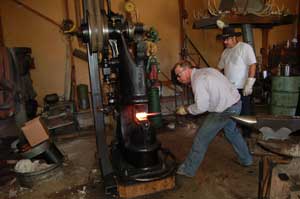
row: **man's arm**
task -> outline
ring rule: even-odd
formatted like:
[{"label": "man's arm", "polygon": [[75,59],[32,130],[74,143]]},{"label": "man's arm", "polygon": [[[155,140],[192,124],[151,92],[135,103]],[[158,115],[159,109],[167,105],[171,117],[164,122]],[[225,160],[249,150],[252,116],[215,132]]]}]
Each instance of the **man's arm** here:
[{"label": "man's arm", "polygon": [[204,79],[198,79],[196,83],[195,81],[192,85],[194,93],[194,99],[195,103],[188,106],[187,109],[188,113],[189,113],[193,115],[197,115],[203,113],[207,111],[209,106],[209,94],[207,89],[207,81]]},{"label": "man's arm", "polygon": [[256,63],[252,64],[249,66],[248,77],[255,78],[256,68],[256,64],[254,64]]},{"label": "man's arm", "polygon": [[219,60],[218,64],[216,68],[217,69],[221,72],[224,72],[225,63],[223,62],[225,62],[224,59],[225,59],[224,56],[224,51],[223,51]]},{"label": "man's arm", "polygon": [[253,86],[255,82],[256,78],[255,79],[256,65],[255,63],[249,66],[248,77],[245,84],[243,91],[243,95],[246,96],[251,95],[253,90]]},{"label": "man's arm", "polygon": [[222,69],[218,67],[215,68],[220,72],[224,74],[224,69]]}]

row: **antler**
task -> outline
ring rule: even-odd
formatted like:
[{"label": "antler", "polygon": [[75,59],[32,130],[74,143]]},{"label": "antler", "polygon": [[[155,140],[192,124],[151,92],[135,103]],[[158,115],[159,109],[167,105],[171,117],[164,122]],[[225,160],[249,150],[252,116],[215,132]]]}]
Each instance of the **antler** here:
[{"label": "antler", "polygon": [[256,12],[252,12],[252,14],[259,16],[269,16],[274,13],[272,13],[273,11],[273,0],[267,0],[264,5],[264,8],[260,11]]},{"label": "antler", "polygon": [[213,0],[214,3],[213,4],[215,5],[211,6],[211,0],[208,0],[208,10],[211,15],[215,16],[219,16],[220,15],[220,11],[216,8],[216,5],[215,0]]},{"label": "antler", "polygon": [[200,11],[198,11],[194,9],[193,12],[193,17],[195,20],[199,20],[201,17]]}]

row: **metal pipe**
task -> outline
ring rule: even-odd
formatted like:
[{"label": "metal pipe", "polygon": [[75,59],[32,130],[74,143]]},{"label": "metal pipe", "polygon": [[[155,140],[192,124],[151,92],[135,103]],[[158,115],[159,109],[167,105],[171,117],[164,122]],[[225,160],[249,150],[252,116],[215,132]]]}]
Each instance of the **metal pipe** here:
[{"label": "metal pipe", "polygon": [[79,27],[81,23],[82,13],[80,7],[80,0],[74,0],[75,17],[76,25],[77,29]]},{"label": "metal pipe", "polygon": [[208,67],[210,67],[210,66],[206,60],[198,49],[191,40],[187,34],[186,33],[185,37],[189,43],[190,43],[193,48],[201,58]]},{"label": "metal pipe", "polygon": [[104,4],[104,0],[99,0],[100,2],[99,6],[100,4],[100,10],[103,9],[104,9],[105,5]]},{"label": "metal pipe", "polygon": [[244,42],[245,42],[252,46],[252,47],[254,51],[255,54],[255,47],[253,33],[252,25],[250,24],[242,24],[242,34]]},{"label": "metal pipe", "polygon": [[83,22],[84,24],[88,22],[87,15],[87,11],[88,5],[87,4],[87,0],[82,0],[82,5],[83,9],[82,7],[83,17]]},{"label": "metal pipe", "polygon": [[[107,15],[110,16],[111,16],[111,1],[109,0],[107,0]],[[105,7],[101,8],[104,9],[104,8]]]}]

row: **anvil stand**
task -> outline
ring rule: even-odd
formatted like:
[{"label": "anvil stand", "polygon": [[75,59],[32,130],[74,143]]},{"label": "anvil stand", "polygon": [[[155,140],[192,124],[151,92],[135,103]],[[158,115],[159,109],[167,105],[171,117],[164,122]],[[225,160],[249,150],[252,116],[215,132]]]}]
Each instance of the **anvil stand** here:
[{"label": "anvil stand", "polygon": [[[261,140],[256,142],[265,150],[254,151],[253,154],[261,157],[259,164],[259,178],[258,195],[258,199],[270,198],[271,193],[272,177],[272,172],[274,167],[278,164],[287,164],[291,162],[292,157],[300,157],[299,152],[296,154],[295,150],[300,143],[292,144],[280,142],[270,142]],[[263,127],[271,127],[275,130],[285,127],[291,130],[291,132],[297,132],[300,128],[300,116],[278,116],[266,115],[264,116],[260,115],[258,116],[239,116],[231,117],[239,123],[246,125],[249,127],[259,130]]]}]

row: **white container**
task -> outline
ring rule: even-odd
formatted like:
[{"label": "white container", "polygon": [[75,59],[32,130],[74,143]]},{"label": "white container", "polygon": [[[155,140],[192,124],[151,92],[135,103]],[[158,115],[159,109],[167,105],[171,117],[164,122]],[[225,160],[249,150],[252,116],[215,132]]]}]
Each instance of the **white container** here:
[{"label": "white container", "polygon": [[284,76],[290,76],[290,67],[287,63],[284,68]]}]

